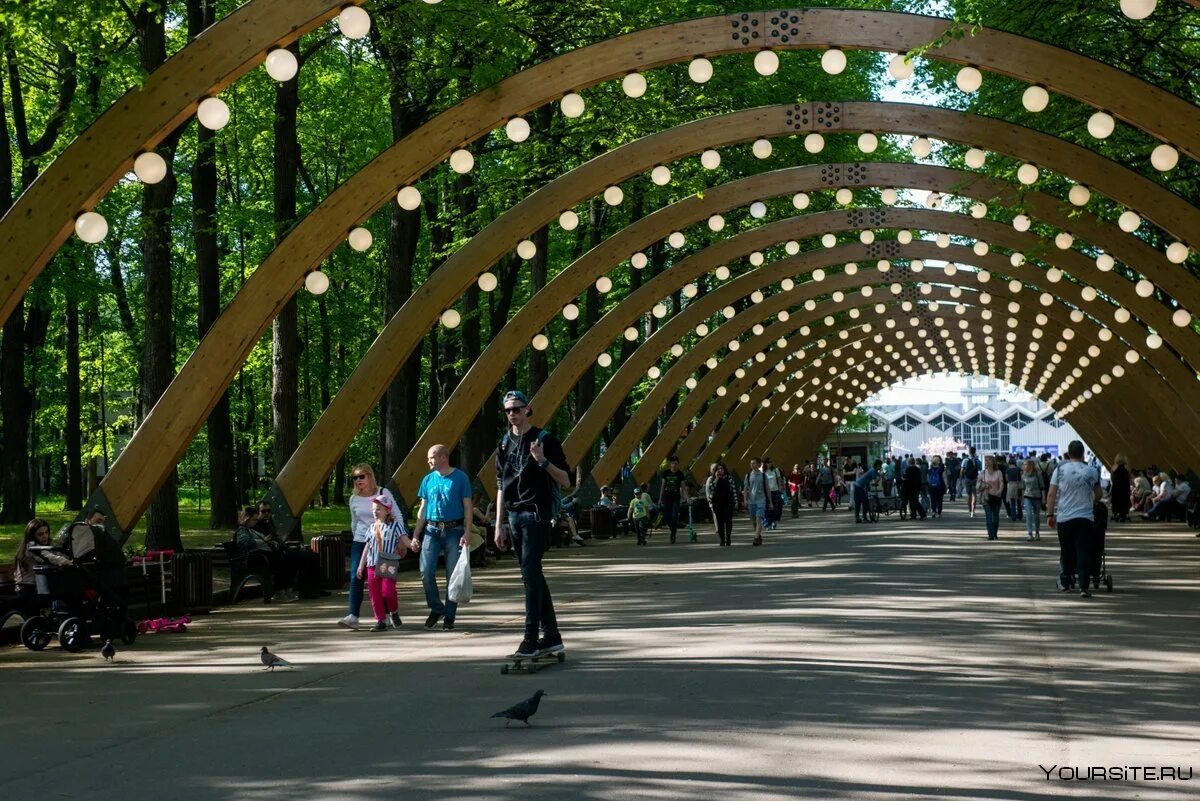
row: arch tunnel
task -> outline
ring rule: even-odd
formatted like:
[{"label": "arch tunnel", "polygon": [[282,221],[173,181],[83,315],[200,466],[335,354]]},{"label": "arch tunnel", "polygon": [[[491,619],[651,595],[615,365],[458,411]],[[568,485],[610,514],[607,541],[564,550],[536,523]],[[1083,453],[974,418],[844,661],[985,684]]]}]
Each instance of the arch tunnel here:
[{"label": "arch tunnel", "polygon": [[[503,258],[537,249],[533,233],[554,222],[565,233],[581,226],[579,207],[598,196],[615,208],[631,181],[670,187],[672,175],[747,149],[770,169],[682,193],[566,262],[495,334],[398,465],[386,466],[398,497],[413,498],[430,444],[458,442],[478,411],[491,408],[511,366],[529,349],[547,350],[552,324],[590,291],[620,299],[566,349],[532,399],[536,423],[550,421],[585,374],[608,377],[563,441],[572,464],[590,454],[623,404],[633,411],[584,479],[608,483],[640,441],[650,441],[633,475],[640,481],[672,452],[693,472],[719,457],[736,460],[769,450],[780,462],[803,461],[865,397],[906,377],[946,371],[992,376],[1020,386],[1068,418],[1098,453],[1184,469],[1198,462],[1200,345],[1191,312],[1200,307],[1194,252],[1200,237],[1200,210],[1159,181],[1086,147],[1019,124],[948,107],[830,98],[714,114],[625,143],[547,181],[459,246],[385,325],[268,490],[283,530],[293,526],[399,371],[433,326],[458,326],[457,304]],[[589,87],[683,62],[753,56],[768,69],[776,51],[832,48],[905,53],[937,41],[921,57],[1001,75],[1071,98],[1136,130],[1150,149],[1166,146],[1180,159],[1200,157],[1200,108],[1141,79],[1064,49],[993,29],[945,39],[948,20],[903,13],[823,8],[744,12],[669,23],[580,48],[530,67],[456,104],[373,158],[301,219],[250,275],[138,428],[87,504],[110,510],[110,525],[128,535],[272,320],[351,231],[454,158],[511,121],[546,107],[564,115]],[[346,3],[315,0],[250,0],[187,46],[105,113],[36,180],[0,223],[0,320],[5,319],[84,214],[173,128],[263,59],[338,15]],[[769,161],[773,141],[798,140],[818,160],[827,136],[856,135],[863,159],[779,167]],[[919,148],[931,139],[967,152],[967,169],[924,163]],[[669,267],[624,292],[615,291],[656,246],[668,255]],[[870,159],[881,136],[914,138],[912,161]],[[979,171],[987,157],[1019,162],[1014,182]],[[490,489],[490,464],[468,465]],[[914,192],[931,193],[928,207],[913,207]]]}]

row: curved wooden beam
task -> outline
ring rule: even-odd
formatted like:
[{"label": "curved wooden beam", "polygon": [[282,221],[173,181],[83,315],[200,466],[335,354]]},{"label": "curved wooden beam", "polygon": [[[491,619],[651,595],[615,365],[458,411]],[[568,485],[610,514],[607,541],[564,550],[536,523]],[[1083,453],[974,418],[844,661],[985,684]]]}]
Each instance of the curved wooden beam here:
[{"label": "curved wooden beam", "polygon": [[[326,204],[348,214],[334,229],[340,233],[377,210],[396,187],[413,181],[454,148],[471,142],[505,121],[571,92],[640,69],[651,69],[699,55],[713,56],[771,48],[783,50],[838,46],[851,49],[907,51],[939,39],[954,23],[946,19],[891,12],[835,9],[799,9],[747,12],[679,22],[630,33],[558,56],[506,79],[451,108],[376,159],[331,195],[310,217],[323,218]],[[256,0],[239,9],[182,51],[147,80],[163,90],[150,102],[121,111],[115,106],[84,134],[92,145],[69,149],[70,157],[43,175],[47,193],[20,203],[0,225],[0,252],[15,255],[8,247],[29,241],[9,268],[0,271],[0,323],[13,306],[66,235],[74,216],[94,204],[122,175],[137,152],[148,148],[189,114],[204,95],[220,90],[256,62],[272,43],[285,44],[333,16],[341,4],[319,0]],[[926,57],[964,64],[1045,86],[1056,92],[1106,110],[1125,121],[1171,143],[1193,158],[1200,158],[1200,108],[1131,75],[1081,55],[1014,34],[982,28],[927,52]],[[392,178],[384,193],[368,191],[368,175]],[[85,179],[74,176],[68,164],[88,168]],[[298,264],[299,276],[320,258]],[[60,199],[50,190],[66,190]],[[292,283],[278,276],[285,289]]]}]

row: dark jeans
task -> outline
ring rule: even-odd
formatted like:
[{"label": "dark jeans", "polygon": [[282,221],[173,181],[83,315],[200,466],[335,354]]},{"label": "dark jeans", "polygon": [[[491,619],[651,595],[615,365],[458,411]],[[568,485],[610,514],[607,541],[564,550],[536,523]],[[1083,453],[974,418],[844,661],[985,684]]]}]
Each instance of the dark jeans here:
[{"label": "dark jeans", "polygon": [[642,545],[646,544],[647,538],[646,536],[649,523],[649,519],[644,517],[631,520],[631,524],[634,530],[637,540],[637,544]]},{"label": "dark jeans", "polygon": [[716,523],[720,544],[730,544],[731,538],[734,510],[732,506],[724,507],[726,506],[716,505],[713,510],[714,518]]},{"label": "dark jeans", "polygon": [[987,539],[994,540],[998,538],[999,519],[1001,504],[999,500],[993,503],[988,500],[985,495],[984,507],[986,531],[987,531]]},{"label": "dark jeans", "polygon": [[958,473],[951,472],[947,474],[947,484],[951,502],[957,500],[958,494],[958,483],[959,477]]},{"label": "dark jeans", "polygon": [[349,582],[350,580],[348,614],[358,617],[362,605],[365,583],[365,571],[363,579],[357,576],[357,569],[361,561],[366,546],[365,542],[354,541],[351,546],[350,557]]},{"label": "dark jeans", "polygon": [[909,511],[909,515],[911,519],[924,519],[926,515],[926,511],[922,506],[919,500],[919,491],[913,490],[908,492],[905,498]]},{"label": "dark jeans", "polygon": [[837,506],[837,501],[831,498],[831,492],[833,485],[822,484],[819,488],[820,496],[822,500],[822,512],[831,507],[836,510]]},{"label": "dark jeans", "polygon": [[1082,517],[1065,521],[1055,521],[1060,544],[1060,580],[1064,587],[1069,586],[1072,574],[1078,575],[1078,586],[1082,588],[1089,586],[1089,581],[1094,575],[1096,569],[1093,543],[1096,538],[1093,522]]},{"label": "dark jeans", "polygon": [[551,594],[543,572],[542,559],[548,546],[549,524],[540,520],[538,514],[531,512],[510,513],[508,517],[525,591],[525,616],[524,639],[530,642],[537,642],[539,630],[544,631],[547,638],[555,637],[559,634]]},{"label": "dark jeans", "polygon": [[946,491],[945,487],[939,486],[935,486],[930,488],[931,502],[931,511],[940,516],[943,512],[943,502]]},{"label": "dark jeans", "polygon": [[854,512],[856,521],[861,520],[865,521],[868,518],[869,504],[868,496],[866,490],[856,485],[853,485],[853,492]]},{"label": "dark jeans", "polygon": [[675,542],[679,520],[680,496],[672,496],[664,494],[661,509],[662,517],[662,521],[669,529],[671,542]]}]

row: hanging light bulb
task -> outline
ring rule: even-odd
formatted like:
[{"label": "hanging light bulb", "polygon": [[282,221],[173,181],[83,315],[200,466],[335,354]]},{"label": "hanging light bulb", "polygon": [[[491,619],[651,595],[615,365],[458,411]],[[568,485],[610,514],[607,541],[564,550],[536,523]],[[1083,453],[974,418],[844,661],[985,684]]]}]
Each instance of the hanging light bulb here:
[{"label": "hanging light bulb", "polygon": [[1019,214],[1014,217],[1012,224],[1015,230],[1022,232],[1028,231],[1031,226],[1031,220],[1026,214]]},{"label": "hanging light bulb", "polygon": [[845,54],[841,49],[833,48],[824,52],[821,57],[821,65],[823,70],[830,75],[836,75],[842,73],[845,69],[847,65],[847,58]]},{"label": "hanging light bulb", "polygon": [[165,159],[157,153],[152,151],[148,151],[140,154],[134,159],[133,170],[138,179],[147,184],[157,184],[165,178],[167,173],[167,165]]},{"label": "hanging light bulb", "polygon": [[595,283],[595,287],[601,294],[605,294],[611,291],[613,287],[611,279],[606,276],[601,276]]},{"label": "hanging light bulb", "polygon": [[366,227],[356,227],[350,231],[348,238],[348,243],[353,250],[357,252],[364,252],[370,248],[373,243],[373,235]]},{"label": "hanging light bulb", "polygon": [[1105,253],[1101,253],[1097,256],[1096,263],[1097,269],[1102,272],[1109,272],[1115,267],[1115,259],[1109,254]]},{"label": "hanging light bulb", "polygon": [[835,201],[841,205],[849,205],[853,200],[853,194],[851,190],[847,188],[840,188],[835,193]]},{"label": "hanging light bulb", "polygon": [[913,235],[911,231],[906,229],[903,229],[897,233],[897,241],[901,244],[910,244],[913,240]]},{"label": "hanging light bulb", "polygon": [[304,281],[306,289],[313,295],[323,295],[328,289],[330,284],[328,276],[323,272],[319,270],[314,270],[306,275]]},{"label": "hanging light bulb", "polygon": [[715,232],[718,232],[724,229],[726,223],[722,215],[714,214],[708,219],[707,224],[710,229]]},{"label": "hanging light bulb", "polygon": [[885,205],[895,205],[898,201],[898,192],[893,188],[888,188],[882,189],[881,196],[881,202]]},{"label": "hanging light bulb", "polygon": [[730,277],[731,273],[727,266],[722,265],[716,268],[714,272],[716,279],[722,281],[726,280]]},{"label": "hanging light bulb", "polygon": [[967,165],[973,169],[979,169],[984,166],[986,159],[986,152],[979,148],[972,147],[968,149],[964,156],[964,160]]},{"label": "hanging light bulb", "polygon": [[761,219],[765,217],[767,213],[767,208],[764,202],[756,201],[750,205],[750,215],[756,219]]},{"label": "hanging light bulb", "polygon": [[514,117],[507,122],[505,128],[506,134],[509,140],[515,143],[520,143],[526,141],[530,134],[531,128],[527,120],[521,117]]},{"label": "hanging light bulb", "polygon": [[338,18],[338,23],[341,33],[349,39],[356,40],[364,38],[369,32],[372,22],[369,14],[362,7],[350,5],[341,11]]},{"label": "hanging light bulb", "polygon": [[461,315],[456,309],[448,309],[442,313],[440,318],[441,324],[448,329],[453,329],[458,327],[461,322]]},{"label": "hanging light bulb", "polygon": [[1189,255],[1189,249],[1181,242],[1176,241],[1170,244],[1166,249],[1166,257],[1172,263],[1177,264],[1181,264],[1186,261]]},{"label": "hanging light bulb", "polygon": [[1127,233],[1131,233],[1137,230],[1141,224],[1141,218],[1137,213],[1131,210],[1127,210],[1122,213],[1118,219],[1118,227],[1123,231]]},{"label": "hanging light bulb", "polygon": [[666,166],[662,165],[655,166],[650,174],[651,180],[655,185],[663,186],[669,183],[671,179],[671,172]]},{"label": "hanging light bulb", "polygon": [[1153,166],[1160,172],[1164,172],[1172,170],[1178,164],[1179,158],[1179,153],[1174,147],[1168,144],[1160,144],[1152,151],[1150,159]]},{"label": "hanging light bulb", "polygon": [[75,230],[78,237],[86,243],[91,244],[99,243],[107,236],[109,229],[107,221],[101,214],[94,212],[84,212],[77,217],[75,223]]},{"label": "hanging light bulb", "polygon": [[612,364],[612,356],[606,352],[602,352],[597,358],[597,363],[600,367],[607,368]]},{"label": "hanging light bulb", "polygon": [[1025,163],[1018,168],[1017,175],[1019,182],[1025,185],[1032,185],[1037,181],[1039,174],[1038,168],[1034,165],[1030,163]]},{"label": "hanging light bulb", "polygon": [[1066,232],[1059,232],[1055,238],[1055,243],[1058,248],[1062,250],[1067,250],[1072,247],[1074,239],[1072,235]]},{"label": "hanging light bulb", "polygon": [[565,95],[560,102],[560,108],[564,116],[571,118],[578,118],[585,112],[586,104],[582,96],[574,92]]},{"label": "hanging light bulb", "polygon": [[973,93],[979,90],[982,84],[983,77],[981,71],[973,66],[964,66],[958,72],[956,76],[956,84],[960,90],[965,93]]},{"label": "hanging light bulb", "polygon": [[197,117],[200,124],[211,130],[220,130],[228,124],[230,117],[230,112],[226,103],[218,97],[209,97],[201,101],[197,109]]},{"label": "hanging light bulb", "polygon": [[825,143],[824,139],[822,135],[816,132],[807,134],[804,140],[804,147],[807,152],[815,154],[820,152],[824,149]]},{"label": "hanging light bulb", "polygon": [[703,57],[697,57],[690,62],[688,68],[688,72],[690,79],[696,83],[701,84],[707,83],[713,76],[714,70],[712,62]]},{"label": "hanging light bulb", "polygon": [[686,241],[685,235],[682,232],[676,231],[670,234],[667,240],[670,247],[677,249],[682,248]]},{"label": "hanging light bulb", "polygon": [[1123,14],[1127,17],[1134,20],[1140,20],[1145,18],[1152,14],[1155,9],[1157,4],[1157,0],[1120,0],[1120,8]]},{"label": "hanging light bulb", "polygon": [[537,248],[535,243],[527,238],[518,243],[516,250],[518,256],[524,260],[531,260],[537,253]]},{"label": "hanging light bulb", "polygon": [[752,154],[759,159],[765,159],[770,157],[773,151],[773,147],[770,141],[766,139],[760,138],[755,141],[752,146]]},{"label": "hanging light bulb", "polygon": [[698,293],[698,286],[694,283],[688,283],[682,289],[682,293],[685,298],[691,299],[696,297]]},{"label": "hanging light bulb", "polygon": [[1115,121],[1113,117],[1104,111],[1097,111],[1090,116],[1087,125],[1088,132],[1095,138],[1100,139],[1104,139],[1111,135],[1115,129]]},{"label": "hanging light bulb", "polygon": [[1180,308],[1175,311],[1172,316],[1172,323],[1178,327],[1186,327],[1190,324],[1192,319],[1191,315],[1187,310]]},{"label": "hanging light bulb", "polygon": [[566,231],[573,231],[578,227],[580,220],[578,214],[573,210],[568,209],[560,214],[558,222],[561,228]]},{"label": "hanging light bulb", "polygon": [[1022,102],[1025,109],[1030,112],[1034,113],[1038,113],[1045,110],[1048,105],[1049,99],[1049,93],[1044,87],[1035,84],[1026,88],[1022,96]]},{"label": "hanging light bulb", "polygon": [[790,239],[785,245],[785,251],[787,255],[791,255],[793,256],[798,254],[800,250],[799,242]]},{"label": "hanging light bulb", "polygon": [[916,158],[924,158],[930,155],[931,151],[931,143],[928,138],[922,136],[915,139],[911,146],[912,155]]},{"label": "hanging light bulb", "polygon": [[401,208],[410,211],[416,210],[420,206],[422,198],[419,190],[412,185],[403,187],[397,192],[396,201]]},{"label": "hanging light bulb", "polygon": [[754,68],[761,76],[769,76],[777,72],[780,63],[778,55],[774,51],[768,50],[762,50],[757,53],[754,59]]},{"label": "hanging light bulb", "polygon": [[704,151],[701,155],[700,160],[702,165],[705,169],[712,170],[716,169],[721,164],[721,157],[717,150],[710,149]]},{"label": "hanging light bulb", "polygon": [[485,272],[477,279],[477,284],[482,291],[487,292],[494,291],[498,285],[498,281],[497,276],[490,272]]},{"label": "hanging light bulb", "polygon": [[549,342],[548,337],[544,334],[540,333],[532,337],[531,344],[534,349],[538,351],[544,351],[548,348]]},{"label": "hanging light bulb", "polygon": [[893,78],[899,82],[907,81],[912,75],[914,70],[914,63],[911,58],[903,54],[897,54],[890,59],[888,67],[888,72]]},{"label": "hanging light bulb", "polygon": [[1142,278],[1135,285],[1135,292],[1139,297],[1147,298],[1154,294],[1154,285],[1149,280]]},{"label": "hanging light bulb", "polygon": [[645,77],[639,72],[633,72],[626,75],[622,81],[622,90],[630,98],[639,98],[643,96],[647,89],[647,82]]},{"label": "hanging light bulb", "polygon": [[1080,207],[1084,206],[1089,202],[1091,194],[1089,189],[1085,186],[1081,184],[1076,184],[1070,189],[1068,195],[1068,199],[1071,204]]},{"label": "hanging light bulb", "polygon": [[603,193],[603,198],[608,205],[613,206],[620,205],[623,200],[624,196],[623,190],[618,186],[608,186]]},{"label": "hanging light bulb", "polygon": [[970,213],[973,218],[980,219],[984,218],[986,216],[988,209],[985,203],[979,202],[974,202],[970,208]]},{"label": "hanging light bulb", "polygon": [[296,56],[289,50],[285,48],[277,48],[268,53],[265,60],[265,68],[269,76],[278,82],[285,82],[294,78],[298,71],[299,65]]},{"label": "hanging light bulb", "polygon": [[644,252],[636,252],[630,257],[630,262],[633,267],[640,270],[646,267],[648,263],[648,258]]},{"label": "hanging light bulb", "polygon": [[465,174],[470,172],[474,166],[474,158],[470,151],[460,148],[451,153],[449,161],[451,169],[458,174]]},{"label": "hanging light bulb", "polygon": [[799,210],[805,210],[810,204],[810,197],[805,193],[801,192],[794,195],[792,201],[794,207]]}]

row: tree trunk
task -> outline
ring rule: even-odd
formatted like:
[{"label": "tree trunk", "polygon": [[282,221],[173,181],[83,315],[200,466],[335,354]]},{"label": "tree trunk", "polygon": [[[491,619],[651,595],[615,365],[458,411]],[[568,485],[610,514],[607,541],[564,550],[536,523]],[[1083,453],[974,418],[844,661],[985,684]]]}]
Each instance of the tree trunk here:
[{"label": "tree trunk", "polygon": [[[273,472],[277,473],[293,454],[298,444],[298,373],[300,348],[297,317],[297,300],[294,295],[273,322],[272,400],[273,420]],[[277,85],[276,91],[274,137],[274,215],[276,244],[280,243],[295,222],[297,211],[297,183],[300,155],[297,134],[298,76]],[[298,45],[294,43],[288,48],[298,55]]]},{"label": "tree trunk", "polygon": [[84,497],[82,466],[81,389],[80,361],[79,302],[74,285],[67,288],[65,325],[66,329],[66,374],[65,378],[66,400],[65,440],[66,460],[65,480],[66,488],[65,509],[75,511],[82,509]]}]

